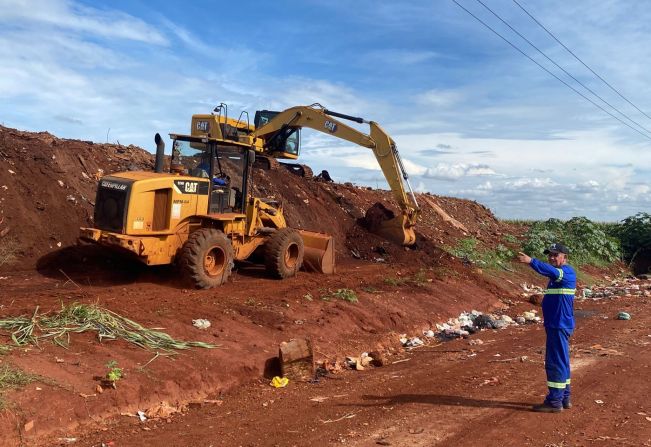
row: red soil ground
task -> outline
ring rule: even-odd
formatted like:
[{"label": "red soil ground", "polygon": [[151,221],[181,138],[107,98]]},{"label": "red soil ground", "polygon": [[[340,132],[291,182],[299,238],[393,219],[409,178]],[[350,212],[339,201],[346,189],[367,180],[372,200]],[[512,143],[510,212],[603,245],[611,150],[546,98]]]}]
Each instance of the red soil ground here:
[{"label": "red soil ground", "polygon": [[[51,311],[75,302],[98,304],[149,327],[162,328],[175,338],[219,344],[217,350],[196,348],[163,357],[120,341],[99,342],[91,333],[74,334],[67,350],[49,343],[11,349],[0,361],[41,376],[41,381],[2,394],[10,406],[0,414],[0,445],[57,445],[76,437],[75,445],[99,445],[113,440],[115,445],[306,445],[310,443],[372,445],[382,438],[393,445],[450,445],[483,439],[494,445],[536,445],[562,440],[563,433],[574,433],[585,445],[600,436],[647,442],[643,429],[651,424],[631,410],[643,407],[649,350],[642,348],[649,299],[624,302],[635,316],[629,324],[589,317],[576,339],[580,346],[598,343],[623,351],[623,356],[601,359],[577,372],[577,410],[547,426],[546,420],[518,410],[541,399],[543,379],[541,360],[542,332],[539,326],[480,333],[485,345],[469,347],[467,339],[407,353],[409,360],[372,371],[336,373],[315,384],[291,383],[288,389],[274,390],[264,378],[266,363],[277,355],[279,342],[306,336],[314,342],[316,361],[340,366],[346,356],[380,349],[392,361],[405,357],[398,334],[418,335],[462,311],[504,309],[513,315],[532,306],[521,297],[521,281],[545,283],[525,267],[516,266],[514,271],[480,269],[445,252],[462,238],[474,236],[485,250],[495,248],[507,234],[518,236],[522,230],[497,221],[489,210],[473,201],[427,196],[466,228],[466,233],[448,222],[424,199],[416,248],[407,250],[377,238],[356,224],[366,208],[377,201],[392,205],[388,192],[298,178],[283,171],[255,171],[257,194],[283,199],[291,226],[332,233],[337,243],[338,273],[328,276],[300,272],[294,279],[274,281],[255,265],[240,265],[226,286],[206,291],[183,289],[172,268],[147,268],[94,247],[74,247],[79,226],[90,224],[97,168],[108,173],[130,167],[150,168],[152,155],[138,148],[84,143],[0,127],[0,212],[8,235],[0,239],[1,247],[13,246],[14,257],[0,266],[0,318]],[[115,360],[126,374],[117,387],[97,394],[95,377],[104,375],[109,360]],[[141,425],[126,415],[149,409],[164,401],[180,412]],[[341,287],[355,290],[359,303],[323,298]],[[610,302],[586,308],[610,317],[620,303]],[[615,425],[626,415],[637,434],[624,436]],[[498,351],[502,359],[526,355],[531,362],[491,362]],[[194,318],[210,319],[212,326],[203,332],[191,325]],[[606,396],[607,406],[594,407],[592,395]],[[624,368],[628,372],[624,388],[614,379]],[[480,384],[490,377],[499,377],[495,386]],[[320,404],[308,399],[318,395],[329,397]],[[3,331],[0,341],[12,343]],[[626,397],[615,392],[621,386]]]}]

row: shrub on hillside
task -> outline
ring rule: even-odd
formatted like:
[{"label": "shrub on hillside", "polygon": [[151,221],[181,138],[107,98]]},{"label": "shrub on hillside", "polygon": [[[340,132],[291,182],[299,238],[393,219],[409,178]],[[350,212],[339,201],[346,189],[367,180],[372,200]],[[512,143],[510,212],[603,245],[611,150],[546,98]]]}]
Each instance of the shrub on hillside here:
[{"label": "shrub on hillside", "polygon": [[596,265],[604,265],[620,259],[621,253],[619,241],[614,237],[608,234],[604,225],[593,222],[584,217],[575,217],[567,221],[552,218],[546,221],[539,221],[533,223],[525,236],[526,240],[523,246],[524,251],[530,255],[544,259],[543,251],[553,242],[560,242],[566,245],[570,250],[571,263],[575,265],[591,264]]},{"label": "shrub on hillside", "polygon": [[646,250],[651,250],[651,214],[640,212],[633,216],[628,217],[621,222],[614,231],[616,235],[621,241],[624,257],[628,261],[632,261],[637,253]]}]

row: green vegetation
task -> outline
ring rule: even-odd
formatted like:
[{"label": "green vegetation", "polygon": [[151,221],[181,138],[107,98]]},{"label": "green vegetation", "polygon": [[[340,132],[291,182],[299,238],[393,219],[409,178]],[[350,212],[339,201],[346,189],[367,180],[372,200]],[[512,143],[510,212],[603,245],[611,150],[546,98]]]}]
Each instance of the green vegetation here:
[{"label": "green vegetation", "polygon": [[392,277],[385,278],[383,281],[386,284],[392,286],[402,286],[406,284],[412,284],[410,285],[420,286],[429,281],[426,269],[420,269],[417,273],[411,275]]},{"label": "green vegetation", "polygon": [[527,233],[523,249],[529,255],[545,259],[544,249],[554,242],[560,242],[566,245],[570,250],[571,263],[578,266],[588,264],[600,266],[606,265],[620,259],[621,253],[619,240],[608,234],[608,224],[595,223],[584,217],[575,217],[567,221],[552,219],[545,221],[534,222]]},{"label": "green vegetation", "polygon": [[105,376],[108,381],[112,383],[115,388],[115,383],[123,377],[123,372],[122,368],[119,368],[117,361],[111,359],[106,365],[108,371]]},{"label": "green vegetation", "polygon": [[142,348],[165,351],[187,349],[191,347],[213,348],[217,346],[201,342],[176,340],[166,333],[156,330],[148,329],[133,321],[96,305],[76,304],[62,306],[61,310],[53,314],[38,314],[38,306],[32,316],[22,316],[0,320],[0,330],[6,330],[11,331],[11,337],[16,345],[34,344],[38,346],[40,341],[49,340],[58,345],[67,348],[70,340],[70,334],[91,331],[97,332],[99,341],[121,339],[125,340]]},{"label": "green vegetation", "polygon": [[351,289],[346,288],[342,288],[334,291],[330,291],[326,294],[321,297],[322,300],[328,301],[332,298],[339,299],[352,303],[358,303],[358,298],[355,292]]},{"label": "green vegetation", "polygon": [[2,396],[2,392],[7,389],[12,389],[21,387],[38,380],[38,376],[25,373],[24,371],[9,365],[0,365],[0,410],[4,410],[6,407],[6,403]]},{"label": "green vegetation", "polygon": [[493,250],[482,247],[480,241],[473,237],[460,239],[455,247],[447,247],[447,251],[456,257],[480,266],[491,269],[504,268],[502,269],[511,270],[508,266],[514,258],[516,253],[505,245],[500,244]]},{"label": "green vegetation", "polygon": [[636,256],[640,251],[647,250],[651,250],[651,214],[647,213],[639,213],[625,219],[619,224],[610,230],[610,234],[618,237],[621,242],[624,257],[628,262],[633,262]]}]

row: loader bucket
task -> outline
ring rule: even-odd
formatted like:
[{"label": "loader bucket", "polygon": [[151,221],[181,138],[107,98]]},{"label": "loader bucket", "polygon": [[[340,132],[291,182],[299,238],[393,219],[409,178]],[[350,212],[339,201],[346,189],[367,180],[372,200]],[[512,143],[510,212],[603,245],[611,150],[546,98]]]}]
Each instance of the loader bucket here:
[{"label": "loader bucket", "polygon": [[303,267],[306,271],[310,271],[328,274],[334,273],[335,267],[334,239],[329,234],[315,232],[304,230],[299,230],[304,243],[304,252]]},{"label": "loader bucket", "polygon": [[414,244],[416,240],[415,232],[413,226],[409,225],[409,221],[406,214],[402,214],[397,216],[390,210],[380,203],[376,203],[366,211],[363,223],[372,233],[375,233],[389,240],[404,246],[409,246]]}]

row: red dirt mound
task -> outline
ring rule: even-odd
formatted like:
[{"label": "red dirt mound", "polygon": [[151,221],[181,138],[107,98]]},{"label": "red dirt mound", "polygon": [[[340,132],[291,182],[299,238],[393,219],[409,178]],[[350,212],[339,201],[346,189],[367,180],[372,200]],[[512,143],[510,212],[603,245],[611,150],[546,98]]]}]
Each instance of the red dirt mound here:
[{"label": "red dirt mound", "polygon": [[106,173],[128,170],[152,169],[152,155],[138,147],[96,143],[85,141],[61,139],[46,132],[34,133],[20,131],[0,126],[0,231],[5,233],[0,242],[0,268],[33,267],[39,257],[60,247],[75,244],[80,226],[92,224],[92,220],[97,178]]},{"label": "red dirt mound", "polygon": [[[86,141],[60,139],[46,132],[36,133],[25,132],[0,126],[0,230],[2,246],[0,253],[0,269],[17,268],[33,268],[40,258],[60,248],[76,244],[80,226],[91,226],[97,180],[101,175],[126,170],[152,170],[153,155],[138,147],[94,143]],[[337,259],[357,258],[379,262],[392,262],[427,265],[435,264],[441,256],[441,247],[454,246],[460,237],[476,237],[491,247],[500,242],[501,226],[490,211],[477,202],[417,194],[422,210],[417,229],[418,241],[415,247],[406,249],[371,234],[357,223],[374,203],[381,203],[394,210],[399,209],[390,192],[346,184],[325,182],[299,177],[281,167],[277,170],[254,170],[254,193],[259,196],[278,199],[282,202],[289,226],[330,233],[336,238]]]}]

